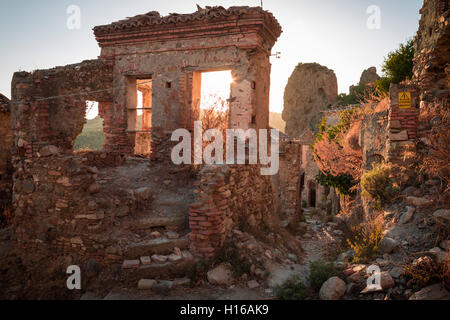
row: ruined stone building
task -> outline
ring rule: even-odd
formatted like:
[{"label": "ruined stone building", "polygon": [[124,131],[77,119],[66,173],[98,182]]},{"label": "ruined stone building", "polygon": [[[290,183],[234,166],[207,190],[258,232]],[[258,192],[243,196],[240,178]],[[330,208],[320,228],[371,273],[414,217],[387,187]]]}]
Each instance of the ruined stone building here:
[{"label": "ruined stone building", "polygon": [[[172,131],[182,128],[192,131],[200,105],[201,74],[208,71],[231,70],[232,78],[228,128],[255,129],[269,128],[270,51],[282,31],[279,24],[272,14],[257,7],[214,7],[189,14],[171,14],[164,17],[152,12],[94,28],[94,33],[101,49],[100,58],[71,65],[44,70],[15,73],[12,82],[12,101],[11,116],[13,143],[11,160],[14,168],[12,206],[14,210],[12,226],[24,266],[46,261],[51,257],[71,260],[74,264],[94,258],[100,264],[123,263],[123,267],[133,277],[168,274],[184,274],[186,266],[193,266],[192,254],[199,258],[212,258],[233,228],[256,230],[273,227],[279,223],[277,210],[284,203],[282,210],[293,212],[299,208],[299,149],[295,146],[284,148],[283,165],[291,177],[281,184],[275,184],[276,178],[260,176],[259,165],[203,166],[195,179],[189,166],[175,167],[170,160]],[[73,151],[74,142],[84,126],[87,100],[98,102],[105,138],[103,149],[99,151]],[[139,259],[150,255],[157,263],[151,265],[147,259]],[[137,93],[142,94],[142,108],[137,103]],[[142,123],[137,123],[138,108],[142,114]],[[132,158],[136,155],[143,155],[151,158]]]}]

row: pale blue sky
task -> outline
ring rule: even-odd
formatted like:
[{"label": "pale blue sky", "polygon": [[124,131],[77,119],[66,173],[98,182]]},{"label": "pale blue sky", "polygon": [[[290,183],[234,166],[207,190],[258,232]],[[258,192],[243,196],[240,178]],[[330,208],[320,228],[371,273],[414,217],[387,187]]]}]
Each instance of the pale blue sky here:
[{"label": "pale blue sky", "polygon": [[[414,36],[417,30],[422,0],[264,0],[264,8],[274,13],[284,30],[273,51],[281,51],[281,59],[272,59],[271,111],[282,112],[284,87],[295,66],[300,62],[317,62],[334,70],[338,78],[339,92],[348,92],[348,87],[358,82],[362,71],[371,66],[376,66],[380,74],[384,56],[403,42]],[[174,12],[185,13],[196,11],[196,2],[200,5],[221,5],[225,7],[236,5],[260,6],[260,0],[191,1],[187,0],[10,0],[0,0],[0,92],[10,97],[10,84],[13,73],[19,70],[29,71],[80,62],[83,60],[96,58],[100,52],[92,32],[92,27],[150,11],[158,11],[164,15]],[[66,12],[68,5],[78,5],[81,9],[81,30],[68,30],[66,26],[68,16]],[[381,10],[381,30],[369,30],[366,25],[369,15],[365,12],[370,5],[378,5]]]}]

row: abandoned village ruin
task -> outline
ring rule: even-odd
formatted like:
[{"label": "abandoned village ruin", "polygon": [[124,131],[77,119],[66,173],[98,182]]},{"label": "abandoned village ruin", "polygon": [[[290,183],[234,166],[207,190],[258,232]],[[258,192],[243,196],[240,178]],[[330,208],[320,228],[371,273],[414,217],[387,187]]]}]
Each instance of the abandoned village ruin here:
[{"label": "abandoned village ruin", "polygon": [[[277,265],[299,265],[301,270],[312,244],[324,241],[319,251],[345,241],[344,233],[352,221],[364,221],[375,211],[359,191],[352,200],[355,210],[349,217],[338,214],[349,204],[349,196],[342,196],[333,188],[321,186],[315,179],[321,168],[316,162],[311,148],[321,119],[325,116],[328,124],[338,124],[340,108],[336,108],[337,82],[334,72],[318,64],[298,64],[286,87],[283,117],[287,123],[286,134],[280,133],[280,170],[276,176],[261,176],[260,165],[174,165],[171,160],[172,132],[180,127],[191,131],[200,113],[201,73],[213,71],[231,70],[228,129],[269,129],[269,97],[272,48],[283,31],[273,14],[258,7],[208,7],[189,14],[161,15],[154,11],[94,28],[94,34],[101,49],[98,59],[46,70],[15,73],[12,82],[12,100],[0,95],[0,212],[6,212],[3,223],[9,227],[0,233],[0,240],[12,248],[2,254],[1,298],[28,297],[27,289],[37,290],[35,295],[65,296],[65,269],[69,265],[84,266],[88,272],[82,287],[101,291],[101,281],[149,290],[158,281],[170,280],[170,286],[187,285],[201,260],[210,263],[233,241],[252,266],[245,279],[264,283],[274,281]],[[427,108],[435,107],[448,112],[450,38],[448,1],[442,0],[425,0],[419,30],[415,39],[414,80],[391,86],[388,98],[370,105],[371,110],[355,123],[346,139],[360,159],[360,172],[368,172],[374,165],[386,162],[408,171],[414,164],[404,153],[427,153],[433,146],[430,136],[444,118],[425,119],[421,116]],[[413,296],[393,273],[393,260],[436,247],[435,255],[448,255],[450,216],[448,196],[441,203],[430,190],[442,188],[436,177],[428,177],[427,184],[413,187],[409,178],[401,182],[403,198],[384,211],[385,232],[378,261],[383,271],[383,292],[393,296]],[[86,122],[86,101],[97,101],[105,138],[102,151],[72,149]],[[350,266],[346,281],[333,279],[319,296],[324,299],[358,296],[365,268]],[[210,284],[229,284],[223,277],[220,265],[207,274]],[[372,83],[378,79],[375,68],[369,68],[362,74],[361,83]],[[410,95],[410,104],[406,109],[398,102],[401,93]],[[142,109],[137,104],[137,92],[143,95]],[[439,289],[440,298],[448,297],[448,292]],[[138,112],[142,113],[142,122],[137,124]],[[439,236],[433,227],[440,225]],[[329,220],[320,222],[321,215]],[[38,270],[37,274],[23,271]]]}]

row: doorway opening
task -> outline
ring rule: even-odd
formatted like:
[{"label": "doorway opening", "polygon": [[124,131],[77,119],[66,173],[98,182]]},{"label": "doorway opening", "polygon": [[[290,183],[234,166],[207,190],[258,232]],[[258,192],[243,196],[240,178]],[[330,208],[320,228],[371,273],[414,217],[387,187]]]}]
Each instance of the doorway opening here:
[{"label": "doorway opening", "polygon": [[127,131],[131,141],[134,146],[134,154],[139,156],[150,157],[151,151],[151,140],[152,118],[152,78],[149,76],[145,77],[129,77],[127,109],[127,114],[128,124]]},{"label": "doorway opening", "polygon": [[316,185],[313,181],[309,181],[308,186],[308,205],[313,208],[316,207]]}]

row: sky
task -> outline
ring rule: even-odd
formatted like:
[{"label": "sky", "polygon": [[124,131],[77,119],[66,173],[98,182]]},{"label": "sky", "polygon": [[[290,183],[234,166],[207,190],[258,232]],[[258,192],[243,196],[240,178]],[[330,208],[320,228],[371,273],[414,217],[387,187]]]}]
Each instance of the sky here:
[{"label": "sky", "polygon": [[[270,108],[272,112],[282,112],[284,89],[291,74],[298,63],[316,62],[333,70],[337,75],[339,93],[348,93],[349,86],[358,83],[363,70],[375,65],[381,76],[381,68],[385,55],[415,35],[420,17],[419,13],[423,0],[263,0],[263,7],[273,13],[283,28],[283,32],[273,49],[273,53],[280,52],[280,59],[272,57]],[[213,6],[218,5],[226,7],[238,5],[261,6],[261,0],[225,0],[221,1],[157,0],[0,0],[0,93],[10,97],[10,84],[14,71],[30,71],[75,63],[98,57],[100,51],[92,31],[93,27],[151,11],[159,11],[163,16],[172,13],[190,13],[196,11],[196,4]],[[66,24],[71,14],[66,11],[72,4],[80,7],[80,20],[81,24],[79,29],[69,29]],[[380,9],[378,16],[374,10],[368,11],[375,6]]]}]

